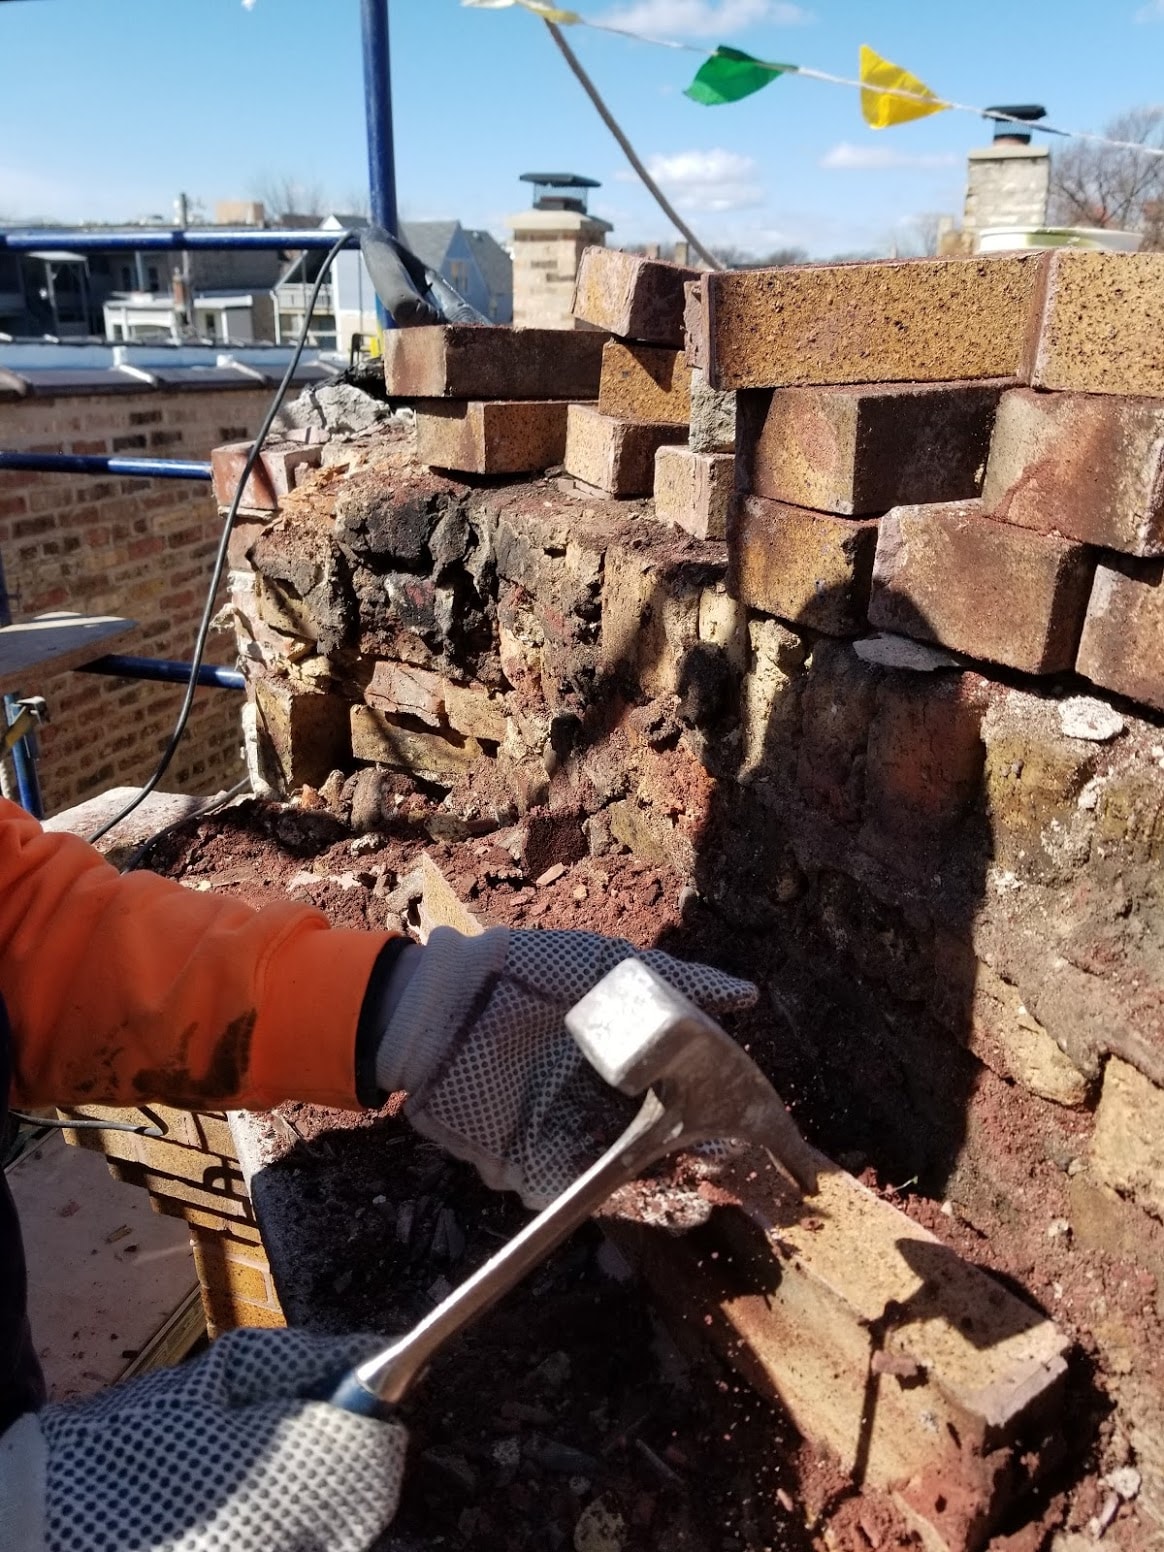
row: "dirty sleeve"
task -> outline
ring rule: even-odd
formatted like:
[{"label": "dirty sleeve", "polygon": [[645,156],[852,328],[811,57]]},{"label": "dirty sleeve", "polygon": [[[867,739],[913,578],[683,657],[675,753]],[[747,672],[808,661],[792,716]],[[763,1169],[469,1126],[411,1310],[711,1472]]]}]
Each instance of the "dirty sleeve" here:
[{"label": "dirty sleeve", "polygon": [[256,910],[237,900],[189,890],[146,872],[121,875],[80,838],[47,832],[20,808],[0,798],[0,990],[8,1009],[14,1037],[14,1103],[25,1105],[166,1101],[196,1109],[265,1108],[291,1097],[331,1106],[356,1108],[356,1039],[365,988],[390,935],[332,929],[320,911],[286,902]]}]

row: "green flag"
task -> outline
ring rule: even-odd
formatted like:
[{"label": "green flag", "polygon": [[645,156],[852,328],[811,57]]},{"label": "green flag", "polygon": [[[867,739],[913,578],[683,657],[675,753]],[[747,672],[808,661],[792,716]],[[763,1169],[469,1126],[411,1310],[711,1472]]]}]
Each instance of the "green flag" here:
[{"label": "green flag", "polygon": [[721,45],[702,66],[684,94],[696,102],[706,105],[721,105],[739,100],[767,86],[781,74],[795,70],[795,66],[762,62],[744,52]]}]

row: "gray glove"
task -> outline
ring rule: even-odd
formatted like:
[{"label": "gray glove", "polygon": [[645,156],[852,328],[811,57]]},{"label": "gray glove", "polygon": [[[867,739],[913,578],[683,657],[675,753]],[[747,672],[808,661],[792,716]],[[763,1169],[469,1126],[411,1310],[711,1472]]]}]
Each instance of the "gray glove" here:
[{"label": "gray glove", "polygon": [[565,1027],[564,1015],[603,975],[626,958],[638,958],[713,1016],[747,1007],[757,999],[756,987],[707,966],[685,963],[657,950],[639,951],[626,941],[583,932],[493,929],[473,938],[440,927],[432,933],[392,1011],[377,1055],[376,1080],[385,1092],[408,1091],[407,1117],[418,1130],[458,1157],[472,1162],[490,1187],[517,1191],[528,1206],[541,1207],[554,1198],[609,1144],[638,1108],[599,1079]]},{"label": "gray glove", "polygon": [[205,1356],[115,1388],[83,1403],[47,1406],[18,1420],[0,1439],[0,1552],[266,1552],[364,1552],[396,1513],[407,1439],[403,1428],[343,1412],[327,1403],[296,1399],[329,1376],[369,1356],[382,1344],[372,1337],[333,1339],[293,1331],[237,1330],[218,1339]]}]

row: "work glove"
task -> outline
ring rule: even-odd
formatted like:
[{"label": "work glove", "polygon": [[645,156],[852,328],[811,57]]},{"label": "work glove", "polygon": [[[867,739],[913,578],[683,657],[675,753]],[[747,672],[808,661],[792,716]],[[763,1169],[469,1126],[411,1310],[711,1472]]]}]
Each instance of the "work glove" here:
[{"label": "work glove", "polygon": [[324,1402],[299,1399],[323,1381],[370,1356],[381,1344],[374,1338],[325,1338],[298,1331],[237,1330],[218,1339],[206,1354],[181,1366],[120,1385],[81,1403],[52,1405],[24,1416],[0,1438],[0,1552],[359,1552],[369,1547],[394,1516],[403,1472],[406,1436],[403,1428],[345,1412]]},{"label": "work glove", "polygon": [[542,1207],[555,1198],[610,1145],[640,1106],[606,1084],[591,1066],[565,1027],[564,1014],[620,961],[636,957],[713,1017],[748,1007],[757,999],[756,987],[708,966],[685,963],[657,950],[639,951],[626,941],[583,932],[494,928],[473,938],[439,927],[403,969],[410,977],[402,991],[398,987],[376,1059],[377,1084],[386,1092],[409,1091],[406,1115],[418,1131],[476,1167],[488,1186],[517,1191],[528,1207]]}]

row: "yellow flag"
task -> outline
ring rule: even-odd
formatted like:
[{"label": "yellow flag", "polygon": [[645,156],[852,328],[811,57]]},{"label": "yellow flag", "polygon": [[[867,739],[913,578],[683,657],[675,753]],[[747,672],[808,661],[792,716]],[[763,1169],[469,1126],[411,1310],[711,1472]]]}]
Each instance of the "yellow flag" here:
[{"label": "yellow flag", "polygon": [[462,5],[476,8],[495,9],[508,8],[516,3],[546,21],[562,25],[578,24],[582,19],[577,12],[552,5],[542,0],[462,0]]},{"label": "yellow flag", "polygon": [[[950,105],[942,101],[914,75],[885,59],[863,44],[860,50],[860,71],[862,112],[866,122],[876,130],[917,119],[943,110]],[[912,94],[908,96],[891,95],[897,91]]]}]

